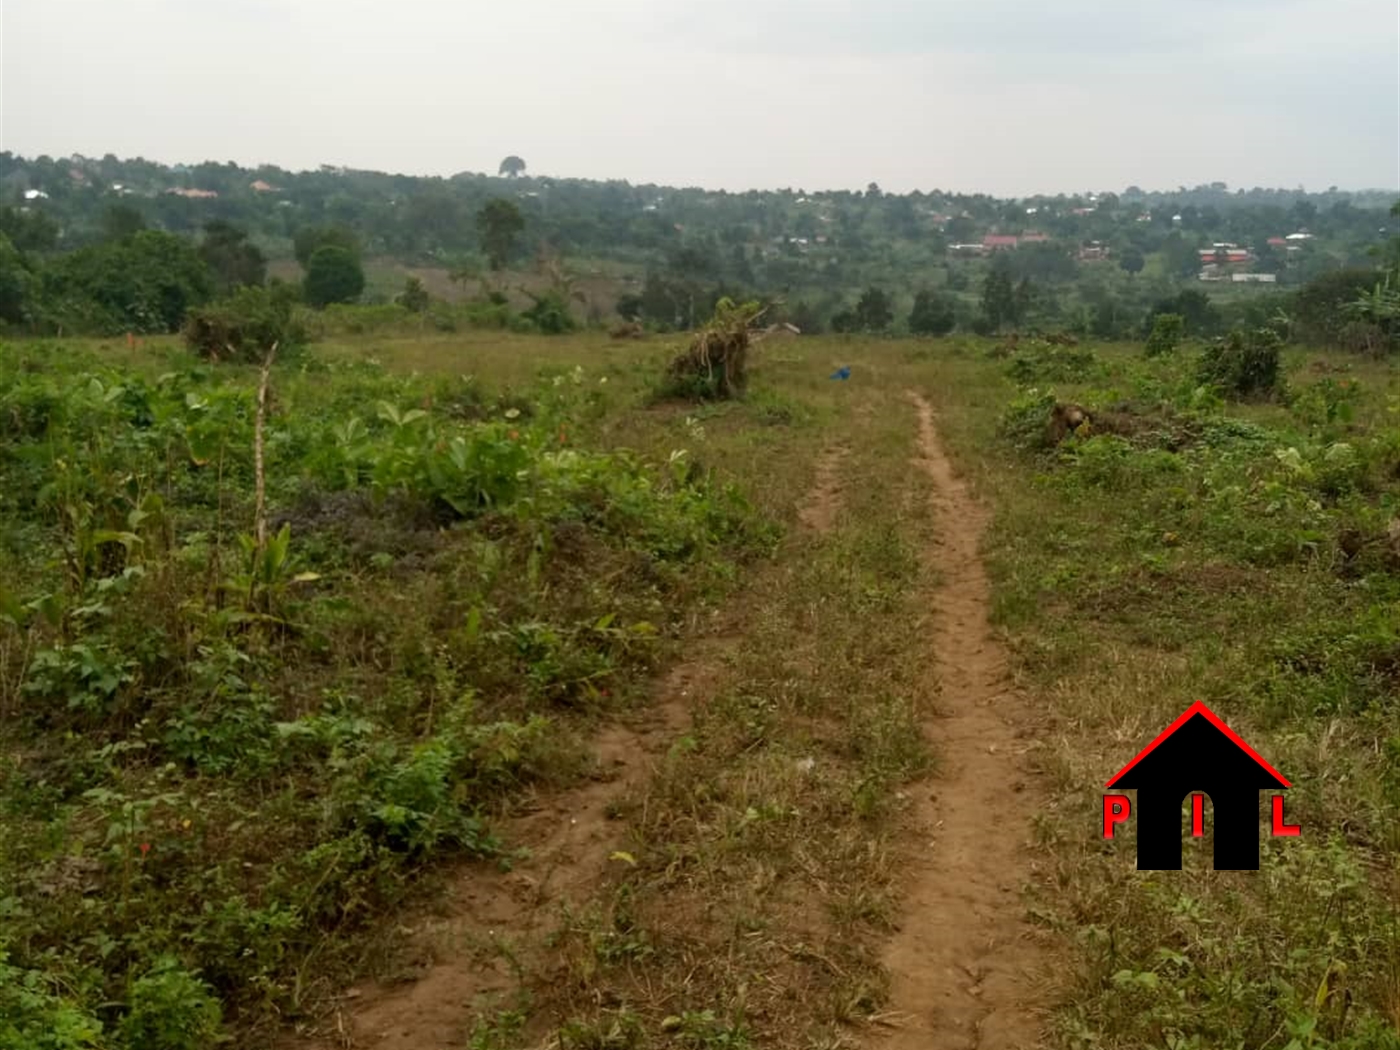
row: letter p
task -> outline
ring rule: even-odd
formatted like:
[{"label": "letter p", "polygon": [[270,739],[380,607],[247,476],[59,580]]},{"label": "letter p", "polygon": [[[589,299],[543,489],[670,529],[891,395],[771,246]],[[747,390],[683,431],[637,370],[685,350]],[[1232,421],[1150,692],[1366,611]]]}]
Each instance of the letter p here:
[{"label": "letter p", "polygon": [[1128,795],[1103,795],[1103,838],[1108,839],[1114,838],[1114,825],[1125,822],[1131,817],[1131,804]]}]

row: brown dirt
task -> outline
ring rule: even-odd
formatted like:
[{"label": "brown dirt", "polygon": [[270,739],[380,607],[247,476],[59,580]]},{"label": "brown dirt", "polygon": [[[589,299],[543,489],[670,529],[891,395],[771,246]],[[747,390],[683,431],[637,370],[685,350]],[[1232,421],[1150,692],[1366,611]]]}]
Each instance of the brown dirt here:
[{"label": "brown dirt", "polygon": [[659,685],[657,702],[633,724],[608,726],[595,740],[598,771],[594,779],[572,789],[532,800],[496,829],[509,846],[529,851],[507,874],[488,864],[465,864],[451,886],[440,913],[406,930],[417,964],[410,980],[393,983],[370,981],[348,991],[316,1038],[285,1041],[286,1050],[461,1050],[486,1002],[509,1003],[506,997],[553,967],[547,937],[557,928],[562,909],[584,903],[607,877],[614,852],[626,849],[625,826],[611,818],[615,804],[645,783],[669,744],[689,727],[693,704],[708,694],[725,638],[701,647],[695,657],[675,667]]},{"label": "brown dirt", "polygon": [[817,464],[815,481],[799,511],[799,520],[808,528],[821,533],[829,531],[834,524],[841,505],[842,486],[841,469],[849,451],[846,447],[834,447],[823,450]]},{"label": "brown dirt", "polygon": [[1047,958],[1025,919],[1020,893],[1033,872],[1028,847],[1030,813],[1040,796],[1024,755],[1030,750],[1027,708],[1010,683],[1006,653],[988,624],[989,584],[978,551],[987,516],[953,469],[941,445],[930,405],[913,393],[919,419],[919,465],[933,481],[931,504],[938,538],[928,554],[942,581],[932,613],[931,667],[941,686],[940,712],[924,727],[942,757],[940,773],[913,791],[912,819],[916,836],[902,925],[883,958],[891,976],[890,1035],[875,1044],[896,1050],[1030,1050],[1039,1046],[1049,988]]}]

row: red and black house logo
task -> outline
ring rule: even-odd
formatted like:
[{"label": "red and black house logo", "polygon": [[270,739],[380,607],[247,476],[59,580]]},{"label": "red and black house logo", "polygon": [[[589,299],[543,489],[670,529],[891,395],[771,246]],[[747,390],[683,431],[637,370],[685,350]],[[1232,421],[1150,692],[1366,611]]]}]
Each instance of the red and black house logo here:
[{"label": "red and black house logo", "polygon": [[[1180,870],[1182,866],[1182,801],[1190,794],[1192,801],[1192,837],[1204,837],[1205,797],[1210,798],[1214,836],[1213,863],[1215,870],[1259,870],[1260,860],[1259,792],[1270,789],[1286,789],[1292,785],[1201,702],[1195,702],[1107,783],[1108,788],[1137,789],[1137,866],[1139,870]],[[1103,837],[1113,838],[1115,827],[1129,819],[1133,811],[1127,794],[1108,794],[1103,797]],[[1297,837],[1302,829],[1284,822],[1282,793],[1271,795],[1272,835]]]}]

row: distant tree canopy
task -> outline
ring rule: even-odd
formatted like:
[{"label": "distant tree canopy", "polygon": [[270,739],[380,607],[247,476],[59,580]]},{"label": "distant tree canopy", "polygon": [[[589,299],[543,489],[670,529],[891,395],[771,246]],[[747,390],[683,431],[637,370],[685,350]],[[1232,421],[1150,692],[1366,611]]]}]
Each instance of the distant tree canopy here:
[{"label": "distant tree canopy", "polygon": [[302,291],[308,304],[319,308],[335,303],[351,302],[360,296],[365,286],[365,276],[359,260],[353,252],[341,246],[327,245],[317,249],[309,259]]},{"label": "distant tree canopy", "polygon": [[210,299],[214,285],[207,267],[190,241],[164,231],[142,230],[123,240],[104,242],[60,256],[43,271],[41,292],[48,315],[69,330],[116,334],[126,331],[148,333],[179,331],[187,309]]},{"label": "distant tree canopy", "polygon": [[56,246],[59,235],[58,223],[45,212],[14,208],[0,209],[0,234],[4,234],[18,251],[24,253],[50,251]]},{"label": "distant tree canopy", "polygon": [[322,247],[336,247],[344,249],[358,259],[361,253],[360,242],[354,231],[342,225],[316,226],[304,227],[297,231],[293,239],[294,256],[304,269],[308,268],[311,258]]},{"label": "distant tree canopy", "polygon": [[1136,275],[1144,269],[1146,261],[1143,253],[1135,247],[1128,247],[1119,254],[1119,266],[1125,272],[1131,275]]},{"label": "distant tree canopy", "polygon": [[1006,325],[1017,323],[1021,317],[1015,287],[1012,280],[1012,268],[1007,256],[1003,254],[996,257],[984,280],[981,301],[983,319],[990,329],[996,330]]},{"label": "distant tree canopy", "polygon": [[888,331],[894,320],[894,314],[889,295],[882,289],[872,286],[864,291],[853,309],[841,312],[832,318],[832,329],[839,332],[856,332],[879,333]]},{"label": "distant tree canopy", "polygon": [[1373,290],[1378,280],[1377,270],[1366,268],[1350,268],[1331,272],[1315,278],[1298,291],[1294,299],[1295,318],[1301,334],[1313,341],[1331,343],[1338,341],[1348,319],[1347,307],[1361,296]]},{"label": "distant tree canopy", "polygon": [[908,320],[908,325],[910,332],[917,335],[940,336],[950,333],[956,325],[956,310],[955,301],[949,297],[930,290],[924,289],[917,293]]},{"label": "distant tree canopy", "polygon": [[503,159],[499,165],[498,174],[513,178],[522,175],[526,170],[526,161],[517,155],[510,155]]},{"label": "distant tree canopy", "polygon": [[496,198],[486,203],[477,214],[476,223],[483,249],[493,270],[502,270],[514,251],[518,235],[524,230],[525,222],[520,210],[513,202],[500,198]]},{"label": "distant tree canopy", "polygon": [[104,240],[122,240],[146,228],[145,218],[139,210],[127,204],[112,204],[104,212],[102,225]]},{"label": "distant tree canopy", "polygon": [[18,250],[4,234],[0,232],[0,320],[11,323],[20,323],[27,319],[27,303],[32,293],[34,279]]},{"label": "distant tree canopy", "polygon": [[203,239],[199,246],[199,254],[208,267],[221,291],[226,293],[242,286],[255,286],[263,284],[266,278],[266,261],[261,251],[249,241],[245,232],[225,222],[215,221],[206,225]]}]

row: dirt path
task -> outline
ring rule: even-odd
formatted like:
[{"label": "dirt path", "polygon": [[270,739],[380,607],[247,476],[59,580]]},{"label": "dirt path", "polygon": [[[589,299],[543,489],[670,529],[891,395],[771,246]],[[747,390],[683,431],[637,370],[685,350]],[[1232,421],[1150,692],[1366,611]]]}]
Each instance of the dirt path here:
[{"label": "dirt path", "polygon": [[891,973],[891,1007],[900,1023],[876,1046],[925,1050],[1030,1050],[1039,1046],[1046,987],[1044,955],[1030,935],[1019,894],[1030,873],[1028,814],[1037,797],[1023,758],[1029,744],[1015,727],[1027,725],[1026,711],[1009,682],[1006,654],[988,626],[989,584],[979,556],[979,541],[987,516],[955,473],[942,448],[930,406],[921,396],[911,394],[919,416],[918,462],[933,481],[932,510],[939,538],[928,555],[942,580],[932,612],[931,668],[941,683],[940,713],[924,727],[940,754],[941,771],[916,790],[913,817],[921,837],[909,883],[904,922],[883,960]]},{"label": "dirt path", "polygon": [[841,505],[843,480],[842,470],[850,449],[844,446],[835,446],[824,449],[817,463],[813,486],[799,510],[799,519],[804,526],[820,533],[828,532],[834,524]]},{"label": "dirt path", "polygon": [[615,804],[644,785],[669,745],[689,727],[692,699],[706,691],[724,641],[720,639],[698,656],[677,666],[660,682],[656,704],[631,725],[610,725],[593,741],[599,770],[595,778],[575,788],[540,799],[495,829],[512,848],[525,847],[529,854],[507,874],[486,863],[464,866],[451,888],[441,914],[407,931],[419,964],[413,980],[391,984],[365,982],[345,996],[327,1025],[331,1032],[315,1040],[286,1043],[309,1050],[461,1050],[485,1001],[494,996],[502,1006],[513,992],[549,971],[553,962],[546,941],[567,906],[584,904],[605,877],[615,851],[626,850],[625,826],[609,817]]}]

